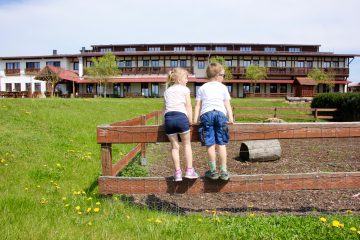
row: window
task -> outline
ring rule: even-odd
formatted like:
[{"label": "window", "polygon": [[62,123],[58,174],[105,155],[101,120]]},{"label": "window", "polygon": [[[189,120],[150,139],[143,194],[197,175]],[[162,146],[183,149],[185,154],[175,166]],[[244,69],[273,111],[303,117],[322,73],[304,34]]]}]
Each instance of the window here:
[{"label": "window", "polygon": [[243,66],[246,67],[250,66],[251,65],[251,61],[249,60],[244,60],[243,62]]},{"label": "window", "polygon": [[51,66],[60,67],[61,65],[60,61],[47,61],[46,64],[47,66]]},{"label": "window", "polygon": [[308,68],[313,68],[313,62],[311,61],[306,61],[305,63],[305,67]]},{"label": "window", "polygon": [[339,68],[339,62],[332,62],[332,67],[335,68]]},{"label": "window", "polygon": [[259,60],[253,60],[253,65],[258,66],[259,66]]},{"label": "window", "polygon": [[41,83],[36,83],[34,84],[35,92],[41,92]]},{"label": "window", "polygon": [[21,90],[21,85],[22,84],[18,83],[13,84],[15,85],[15,90],[16,92],[20,92]]},{"label": "window", "polygon": [[125,67],[125,61],[121,60],[123,61],[119,61],[117,65],[119,66],[117,67],[123,68],[121,67]]},{"label": "window", "polygon": [[131,87],[130,83],[124,83],[123,86],[123,91],[125,96],[129,93],[131,92]]},{"label": "window", "polygon": [[79,70],[79,62],[74,62],[73,65],[73,70]]},{"label": "window", "polygon": [[243,85],[243,93],[246,93],[244,94],[249,93],[250,93],[250,84],[246,83]]},{"label": "window", "polygon": [[303,68],[304,66],[304,61],[296,61],[295,63],[295,67],[299,68]]},{"label": "window", "polygon": [[174,51],[177,52],[182,52],[186,51],[185,47],[174,47]]},{"label": "window", "polygon": [[255,93],[260,93],[260,84],[257,84],[253,87],[255,87]]},{"label": "window", "polygon": [[110,48],[100,48],[100,52],[112,52],[112,49]]},{"label": "window", "polygon": [[159,67],[160,65],[159,64],[159,60],[152,60],[151,62],[151,66],[154,67]]},{"label": "window", "polygon": [[271,62],[271,67],[277,67],[277,61],[273,60]]},{"label": "window", "polygon": [[26,62],[26,68],[29,69],[40,69],[40,62]]},{"label": "window", "polygon": [[161,47],[150,47],[148,51],[153,52],[157,52],[161,51],[160,48]]},{"label": "window", "polygon": [[131,48],[130,46],[129,48],[125,48],[124,51],[127,52],[136,52],[136,48]]},{"label": "window", "polygon": [[148,83],[141,83],[141,90],[142,96],[147,97],[149,97],[149,92]]},{"label": "window", "polygon": [[204,69],[205,67],[205,62],[203,61],[198,61],[198,69]]},{"label": "window", "polygon": [[6,69],[20,69],[20,63],[18,62],[9,62],[11,63],[6,63]]},{"label": "window", "polygon": [[26,83],[25,86],[25,90],[29,92],[31,91],[31,83]]},{"label": "window", "polygon": [[244,52],[248,52],[251,51],[251,47],[240,47],[240,51]]},{"label": "window", "polygon": [[199,47],[194,47],[194,51],[206,51],[206,47],[201,47],[197,46]]},{"label": "window", "polygon": [[178,61],[176,60],[171,60],[170,65],[170,67],[174,67],[173,68],[178,66]]},{"label": "window", "polygon": [[274,47],[265,47],[264,50],[266,52],[276,52],[276,48]]},{"label": "window", "polygon": [[232,60],[225,60],[225,64],[226,66],[231,67],[232,65]]},{"label": "window", "polygon": [[322,68],[330,68],[330,62],[323,62],[322,66],[324,67]]},{"label": "window", "polygon": [[145,67],[149,67],[150,65],[149,60],[143,60],[143,66]]},{"label": "window", "polygon": [[278,66],[281,67],[286,67],[286,61],[279,61]]},{"label": "window", "polygon": [[185,68],[186,66],[186,60],[180,60],[180,67]]},{"label": "window", "polygon": [[125,66],[128,67],[132,67],[132,61],[130,60],[126,60],[125,62]]},{"label": "window", "polygon": [[215,47],[215,51],[227,51],[227,47]]},{"label": "window", "polygon": [[277,84],[270,84],[270,93],[277,93]]},{"label": "window", "polygon": [[280,84],[280,93],[287,93],[287,84]]},{"label": "window", "polygon": [[86,89],[86,93],[93,93],[94,91],[94,84],[87,84]]},{"label": "window", "polygon": [[6,83],[5,86],[7,92],[12,92],[12,84],[10,83]]},{"label": "window", "polygon": [[159,97],[159,84],[157,83],[152,83],[151,90],[151,95],[154,97]]},{"label": "window", "polygon": [[226,86],[227,88],[229,93],[231,94],[232,92],[232,84],[231,83],[227,83]]},{"label": "window", "polygon": [[289,48],[288,51],[291,52],[301,52],[300,49],[301,48]]}]

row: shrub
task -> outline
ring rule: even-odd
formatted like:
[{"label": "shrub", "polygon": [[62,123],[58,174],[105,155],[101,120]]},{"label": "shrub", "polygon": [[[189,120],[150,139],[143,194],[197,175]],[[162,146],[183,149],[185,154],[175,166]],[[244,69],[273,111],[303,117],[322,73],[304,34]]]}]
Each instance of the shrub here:
[{"label": "shrub", "polygon": [[140,165],[140,155],[138,155],[120,172],[119,176],[128,177],[144,177],[148,176],[148,172],[147,168]]},{"label": "shrub", "polygon": [[335,121],[360,121],[360,93],[325,93],[323,94],[318,94],[313,100],[311,106],[313,108],[337,108],[338,110],[335,115]]}]

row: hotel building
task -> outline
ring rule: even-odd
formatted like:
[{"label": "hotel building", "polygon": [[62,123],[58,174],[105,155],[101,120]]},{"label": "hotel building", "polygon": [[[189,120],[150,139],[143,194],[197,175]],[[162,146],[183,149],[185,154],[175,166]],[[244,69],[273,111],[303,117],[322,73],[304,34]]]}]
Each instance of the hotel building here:
[{"label": "hotel building", "polygon": [[[187,69],[189,73],[189,81],[188,86],[194,96],[197,88],[207,81],[205,72],[210,58],[214,56],[220,56],[224,58],[227,66],[232,70],[233,79],[223,81],[232,97],[245,97],[251,95],[254,89],[255,96],[264,96],[273,97],[290,95],[291,96],[304,96],[304,89],[309,89],[315,93],[328,92],[329,88],[324,84],[311,84],[307,76],[308,72],[314,68],[318,68],[333,72],[335,76],[334,92],[347,92],[350,62],[358,55],[352,54],[336,54],[332,52],[319,52],[320,45],[280,44],[250,44],[216,43],[181,43],[179,44],[132,44],[110,45],[93,45],[90,50],[83,48],[77,54],[58,54],[55,49],[52,55],[28,56],[0,57],[0,92],[2,96],[29,96],[29,92],[37,95],[46,93],[50,89],[44,81],[35,80],[35,76],[46,66],[52,66],[51,69],[60,69],[62,82],[57,86],[57,92],[62,96],[68,96],[74,92],[78,96],[95,96],[104,93],[104,88],[86,75],[86,69],[91,66],[93,57],[100,57],[111,51],[117,58],[117,65],[122,71],[122,76],[114,76],[109,80],[106,94],[111,97],[159,97],[163,95],[167,72],[173,68],[180,67]],[[267,71],[267,78],[258,80],[256,85],[252,86],[251,80],[245,78],[246,68],[251,65],[256,65],[265,67]]]}]

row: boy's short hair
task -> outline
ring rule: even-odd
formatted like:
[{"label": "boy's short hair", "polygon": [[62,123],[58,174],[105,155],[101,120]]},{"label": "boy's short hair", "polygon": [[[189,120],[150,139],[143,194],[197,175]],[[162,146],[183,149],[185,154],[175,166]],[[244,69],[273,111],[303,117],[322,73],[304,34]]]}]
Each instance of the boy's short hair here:
[{"label": "boy's short hair", "polygon": [[207,76],[208,79],[213,78],[217,76],[222,72],[224,72],[224,68],[220,63],[214,62],[213,63],[209,63],[209,67],[208,65],[206,72]]}]

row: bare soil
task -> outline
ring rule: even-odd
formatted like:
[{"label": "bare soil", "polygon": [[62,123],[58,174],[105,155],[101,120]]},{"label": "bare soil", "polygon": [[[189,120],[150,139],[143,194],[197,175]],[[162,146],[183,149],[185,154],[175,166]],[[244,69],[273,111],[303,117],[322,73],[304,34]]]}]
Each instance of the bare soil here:
[{"label": "bare soil", "polygon": [[[360,196],[356,196],[360,191],[360,189],[342,189],[338,190],[319,190],[262,192],[250,193],[211,193],[190,195],[186,194],[177,194],[137,195],[131,196],[133,202],[140,205],[145,205],[157,209],[183,213],[200,212],[210,208],[238,214],[245,214],[250,211],[268,214],[274,213],[278,214],[289,213],[293,214],[326,213],[344,213],[348,210],[352,210],[355,214],[360,214]],[[279,160],[270,162],[246,162],[238,161],[241,142],[231,142],[228,146],[228,169],[231,174],[269,174],[292,173],[323,172],[360,172],[360,155],[359,150],[360,138],[319,138],[317,139],[302,139],[280,140],[282,151],[282,155]],[[150,176],[171,176],[174,171],[170,153],[170,144],[165,142],[160,144],[149,144],[147,150],[148,165]],[[206,148],[197,143],[192,144],[194,160],[194,167],[202,177],[207,169],[207,161]],[[184,169],[184,163],[182,159],[182,168]]]}]

